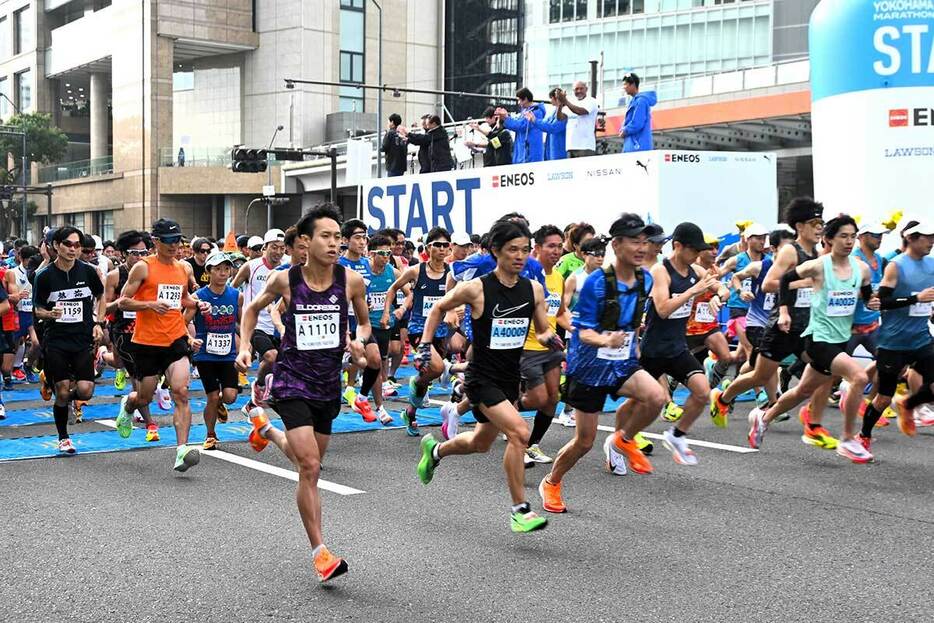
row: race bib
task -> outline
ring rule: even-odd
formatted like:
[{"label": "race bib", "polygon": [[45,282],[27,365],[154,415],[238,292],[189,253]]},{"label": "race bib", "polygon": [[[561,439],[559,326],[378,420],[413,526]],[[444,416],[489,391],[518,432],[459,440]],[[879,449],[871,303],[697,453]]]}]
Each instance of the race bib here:
[{"label": "race bib", "polygon": [[178,284],[159,284],[157,291],[157,301],[167,304],[172,309],[181,309],[182,292],[183,286]]},{"label": "race bib", "polygon": [[125,319],[130,320],[136,319],[137,315],[137,311],[124,311],[122,312],[124,320]]},{"label": "race bib", "polygon": [[693,307],[693,303],[694,297],[691,297],[683,304],[677,309],[668,317],[671,319],[679,319],[688,318],[691,314]]},{"label": "race bib", "polygon": [[[625,332],[625,337],[622,345],[618,348],[604,347],[598,349],[597,354],[597,358],[610,361],[622,361],[630,358],[630,353],[634,332]],[[601,335],[610,335],[612,332],[604,331]]]},{"label": "race bib", "polygon": [[490,345],[490,350],[507,350],[511,349],[522,348],[526,340],[529,324],[529,318],[493,318],[491,322]]},{"label": "race bib", "polygon": [[697,323],[706,324],[712,323],[716,320],[711,310],[709,302],[699,302],[696,308],[694,318]]},{"label": "race bib", "polygon": [[548,317],[556,317],[560,308],[561,299],[559,295],[555,294],[550,294],[546,300],[547,306],[547,313]]},{"label": "race bib", "polygon": [[423,317],[427,318],[431,311],[435,303],[443,297],[437,296],[424,296],[423,299],[421,314]]},{"label": "race bib", "polygon": [[404,305],[406,296],[404,292],[401,289],[396,291],[396,304],[400,307]]},{"label": "race bib", "polygon": [[386,292],[372,292],[368,294],[369,309],[372,311],[383,311],[386,301]]},{"label": "race bib", "polygon": [[858,296],[856,290],[830,290],[828,294],[826,309],[826,315],[829,317],[845,317],[854,313]]},{"label": "race bib", "polygon": [[[909,317],[929,317],[932,313],[932,302],[917,302],[909,307]],[[916,296],[919,292],[915,292],[911,293]]]},{"label": "race bib", "polygon": [[811,308],[811,300],[813,292],[813,288],[798,288],[794,307],[799,308]]},{"label": "race bib", "polygon": [[322,313],[294,314],[295,323],[296,345],[298,349],[303,351],[336,348],[340,346],[339,326],[340,314],[336,312],[325,312]]},{"label": "race bib", "polygon": [[766,293],[764,297],[762,306],[764,311],[770,311],[774,307],[775,301],[775,293]]},{"label": "race bib", "polygon": [[233,346],[233,334],[229,333],[208,333],[205,342],[205,349],[208,354],[222,356],[230,354]]},{"label": "race bib", "polygon": [[752,292],[752,278],[746,278],[741,283],[741,292]]},{"label": "race bib", "polygon": [[18,306],[19,311],[25,312],[29,313],[33,311],[33,301],[31,296],[21,300]]},{"label": "race bib", "polygon": [[83,321],[83,307],[84,301],[61,301],[56,304],[56,308],[63,310],[62,311],[62,316],[56,321],[63,323],[79,323]]}]

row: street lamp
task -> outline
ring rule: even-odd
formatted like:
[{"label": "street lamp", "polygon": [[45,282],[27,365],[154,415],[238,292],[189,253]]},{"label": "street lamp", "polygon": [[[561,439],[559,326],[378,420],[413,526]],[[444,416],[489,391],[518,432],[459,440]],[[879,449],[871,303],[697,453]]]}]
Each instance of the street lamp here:
[{"label": "street lamp", "polygon": [[[272,229],[272,203],[267,197],[267,230]],[[280,124],[276,128],[274,132],[267,148],[267,154],[269,153],[273,146],[276,137],[279,131],[283,130],[284,126]],[[271,166],[270,167],[267,161],[267,185],[272,185],[272,177]]]},{"label": "street lamp", "polygon": [[377,102],[377,130],[376,134],[377,142],[376,148],[377,158],[377,178],[382,178],[382,173],[381,138],[383,118],[383,77],[382,73],[383,63],[382,56],[383,34],[383,27],[382,10],[381,6],[377,0],[371,0],[376,7],[378,12],[378,70],[377,81],[381,87],[378,91]]}]

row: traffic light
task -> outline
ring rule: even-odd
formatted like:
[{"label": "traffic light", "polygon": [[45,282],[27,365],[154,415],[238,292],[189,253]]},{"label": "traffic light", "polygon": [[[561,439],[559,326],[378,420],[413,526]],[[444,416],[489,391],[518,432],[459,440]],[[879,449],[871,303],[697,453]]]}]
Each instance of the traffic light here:
[{"label": "traffic light", "polygon": [[234,172],[247,172],[252,173],[267,171],[267,154],[266,150],[252,148],[236,147],[231,150],[231,170]]},{"label": "traffic light", "polygon": [[11,200],[13,196],[15,190],[14,186],[8,185],[2,185],[0,188],[0,199],[5,200]]}]

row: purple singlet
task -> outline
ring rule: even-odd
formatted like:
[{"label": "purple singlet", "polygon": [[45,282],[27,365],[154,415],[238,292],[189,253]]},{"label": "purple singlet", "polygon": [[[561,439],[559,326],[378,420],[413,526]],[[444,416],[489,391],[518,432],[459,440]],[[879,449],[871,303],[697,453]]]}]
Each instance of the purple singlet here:
[{"label": "purple singlet", "polygon": [[345,266],[333,265],[333,284],[323,292],[313,291],[304,280],[301,266],[294,266],[288,270],[291,297],[289,307],[282,317],[285,330],[274,368],[274,378],[271,390],[273,400],[301,399],[320,401],[340,399],[342,358],[345,350],[348,316]]}]

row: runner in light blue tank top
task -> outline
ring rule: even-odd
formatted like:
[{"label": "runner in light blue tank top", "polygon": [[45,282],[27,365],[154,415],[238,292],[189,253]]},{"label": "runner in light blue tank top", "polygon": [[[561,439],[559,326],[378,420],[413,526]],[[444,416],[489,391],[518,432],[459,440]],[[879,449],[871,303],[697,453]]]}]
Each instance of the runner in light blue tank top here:
[{"label": "runner in light blue tank top", "polygon": [[823,265],[823,286],[813,292],[811,303],[811,313],[809,323],[802,336],[811,336],[813,341],[835,344],[848,341],[851,333],[852,324],[858,298],[861,279],[861,269],[857,259],[851,256],[848,257],[851,275],[843,280],[836,275],[832,262],[832,257],[829,253],[820,259]]}]

